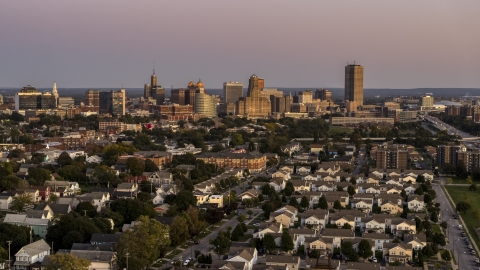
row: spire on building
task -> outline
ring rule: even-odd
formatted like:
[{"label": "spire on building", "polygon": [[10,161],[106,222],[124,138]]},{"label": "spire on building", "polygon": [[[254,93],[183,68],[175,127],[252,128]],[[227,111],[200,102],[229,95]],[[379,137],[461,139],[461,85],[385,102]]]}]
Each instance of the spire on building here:
[{"label": "spire on building", "polygon": [[153,75],[155,75],[155,60],[153,63]]},{"label": "spire on building", "polygon": [[57,90],[56,83],[55,80],[53,86],[52,91],[52,95],[57,96],[58,96],[58,91]]}]

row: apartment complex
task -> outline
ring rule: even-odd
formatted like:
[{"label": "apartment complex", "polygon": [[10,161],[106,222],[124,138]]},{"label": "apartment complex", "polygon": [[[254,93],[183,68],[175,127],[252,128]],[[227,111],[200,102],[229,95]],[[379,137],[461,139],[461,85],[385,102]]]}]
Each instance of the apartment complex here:
[{"label": "apartment complex", "polygon": [[376,167],[379,169],[408,169],[408,153],[407,146],[405,145],[391,144],[393,145],[384,144],[377,149],[376,154]]},{"label": "apartment complex", "polygon": [[345,68],[345,101],[355,101],[358,107],[363,105],[363,78],[364,70],[363,66],[354,64],[352,65],[347,65]]},{"label": "apartment complex", "polygon": [[258,172],[265,168],[266,168],[266,155],[256,152],[245,153],[217,152],[219,153],[211,152],[207,152],[199,155],[196,158],[203,161],[207,164],[215,164],[219,168],[234,168],[247,169],[252,172]]}]

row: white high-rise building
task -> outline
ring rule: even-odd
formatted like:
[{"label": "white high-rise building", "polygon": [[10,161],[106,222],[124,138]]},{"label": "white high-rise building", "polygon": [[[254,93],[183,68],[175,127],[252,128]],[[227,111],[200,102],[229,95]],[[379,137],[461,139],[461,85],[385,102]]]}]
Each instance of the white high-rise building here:
[{"label": "white high-rise building", "polygon": [[58,103],[60,103],[58,101],[59,97],[56,85],[56,84],[55,80],[54,82],[51,94],[55,97],[55,107],[58,107]]}]

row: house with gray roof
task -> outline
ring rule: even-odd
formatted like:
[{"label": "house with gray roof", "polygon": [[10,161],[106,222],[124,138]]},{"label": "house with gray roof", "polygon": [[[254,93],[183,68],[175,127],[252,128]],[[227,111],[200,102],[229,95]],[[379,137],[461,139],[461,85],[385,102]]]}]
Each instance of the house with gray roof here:
[{"label": "house with gray roof", "polygon": [[42,239],[27,245],[23,247],[15,254],[15,258],[14,269],[22,270],[30,269],[30,265],[35,263],[42,262],[45,257],[50,255],[50,246]]}]

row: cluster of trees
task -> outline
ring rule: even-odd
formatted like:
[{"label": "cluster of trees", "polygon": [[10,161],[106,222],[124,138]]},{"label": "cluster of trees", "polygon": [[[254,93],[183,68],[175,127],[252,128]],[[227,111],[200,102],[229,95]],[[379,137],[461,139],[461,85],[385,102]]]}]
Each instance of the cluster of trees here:
[{"label": "cluster of trees", "polygon": [[260,239],[261,238],[252,239],[250,242],[251,247],[255,247],[259,250],[265,248],[267,252],[272,253],[279,249],[286,252],[290,251],[294,249],[294,245],[293,240],[288,231],[284,230],[282,233],[280,240],[280,246],[277,246],[276,241],[275,243],[275,238],[272,234],[268,233],[264,235],[264,237]]}]

